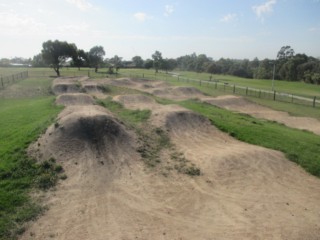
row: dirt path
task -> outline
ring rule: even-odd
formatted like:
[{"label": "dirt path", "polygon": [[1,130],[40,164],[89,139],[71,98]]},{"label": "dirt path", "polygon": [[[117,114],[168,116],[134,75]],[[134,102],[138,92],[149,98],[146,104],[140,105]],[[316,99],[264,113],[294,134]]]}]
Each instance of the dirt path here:
[{"label": "dirt path", "polygon": [[135,133],[129,130],[108,111],[99,106],[89,105],[75,105],[67,107],[59,116],[58,122],[47,131],[31,148],[31,154],[41,159],[53,156],[62,164],[68,177],[65,181],[60,182],[56,190],[49,193],[47,199],[50,208],[44,215],[30,226],[21,239],[57,239],[61,240],[150,239],[160,240],[227,239],[305,239],[316,240],[320,234],[320,180],[310,175],[285,158],[282,153],[240,142],[221,132],[211,125],[207,119],[175,105],[159,105],[151,98],[139,95],[118,96],[114,99],[121,102],[127,107],[134,109],[149,109],[153,112],[149,123],[167,130],[170,137],[176,148],[183,153],[186,158],[201,169],[202,175],[193,177],[172,171],[166,176],[145,166],[136,150],[138,138]]},{"label": "dirt path", "polygon": [[289,127],[310,131],[316,134],[320,135],[320,121],[316,119],[312,118],[304,117],[298,117],[292,116],[285,112],[273,110],[269,108],[253,103],[241,97],[229,95],[225,96],[222,96],[214,98],[202,98],[203,101],[217,106],[225,109],[243,113],[248,114],[254,117],[274,121],[285,124]]}]

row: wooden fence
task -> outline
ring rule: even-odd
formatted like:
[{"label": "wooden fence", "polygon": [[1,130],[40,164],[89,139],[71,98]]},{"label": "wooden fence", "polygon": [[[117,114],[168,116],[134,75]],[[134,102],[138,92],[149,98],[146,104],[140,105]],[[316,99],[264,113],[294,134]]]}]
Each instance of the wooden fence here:
[{"label": "wooden fence", "polygon": [[17,73],[11,75],[3,76],[0,77],[0,89],[5,89],[7,86],[17,82],[24,79],[28,78],[28,71],[25,71]]},{"label": "wooden fence", "polygon": [[217,80],[213,80],[209,81],[196,79],[188,78],[181,76],[175,75],[171,75],[167,77],[163,76],[159,76],[151,74],[144,74],[136,75],[130,74],[129,77],[143,78],[147,79],[164,80],[169,81],[171,80],[183,82],[196,84],[200,86],[205,86],[213,90],[217,90],[232,94],[245,96],[266,99],[277,101],[310,106],[314,107],[320,107],[320,97],[315,96],[313,97],[295,95],[293,94],[275,91],[271,91],[253,88],[241,86],[236,85]]}]

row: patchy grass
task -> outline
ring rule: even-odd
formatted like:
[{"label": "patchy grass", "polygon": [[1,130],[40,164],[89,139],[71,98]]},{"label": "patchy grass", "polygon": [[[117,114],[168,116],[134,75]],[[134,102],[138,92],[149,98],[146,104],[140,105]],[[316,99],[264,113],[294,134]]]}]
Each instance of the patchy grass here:
[{"label": "patchy grass", "polygon": [[139,94],[146,94],[142,92],[134,89],[132,89],[125,87],[109,85],[106,84],[102,86],[106,89],[108,94],[112,96],[122,95]]},{"label": "patchy grass", "polygon": [[270,108],[275,110],[287,112],[292,116],[309,117],[315,118],[320,120],[320,108],[314,108],[310,106],[301,105],[275,101],[271,100],[264,99],[258,98],[247,98],[251,101]]},{"label": "patchy grass", "polygon": [[[197,176],[200,175],[200,169],[198,168],[183,156],[183,154],[178,154],[173,144],[171,143],[170,138],[167,132],[161,128],[155,128],[146,122],[151,116],[151,110],[133,110],[125,109],[122,104],[111,100],[111,97],[103,100],[97,100],[98,104],[102,105],[117,115],[117,117],[127,125],[133,127],[139,137],[140,145],[137,150],[140,154],[144,162],[147,166],[152,168],[160,166],[160,171],[163,171],[164,176],[168,174],[168,170],[176,169],[177,172],[193,176]],[[166,170],[163,168],[161,160],[164,152],[169,152],[171,161],[167,162]],[[159,98],[156,100],[167,102]]]},{"label": "patchy grass", "polygon": [[23,223],[36,217],[43,210],[40,206],[31,200],[29,194],[32,189],[37,188],[46,189],[54,185],[60,172],[62,172],[62,168],[56,165],[52,160],[44,163],[38,164],[27,156],[25,151],[29,144],[39,136],[53,120],[61,108],[54,106],[52,97],[44,97],[46,98],[12,100],[13,99],[5,99],[0,101],[0,239],[15,239],[19,233],[23,233]]},{"label": "patchy grass", "polygon": [[320,177],[320,136],[314,134],[310,132],[290,128],[278,123],[265,120],[257,119],[247,115],[232,112],[204,103],[192,100],[180,102],[180,105],[205,116],[210,119],[213,124],[223,131],[240,140],[248,143],[257,145],[280,151],[284,153],[288,159],[295,162],[303,167],[307,171],[316,176]]},{"label": "patchy grass", "polygon": [[136,127],[140,124],[145,122],[150,118],[151,112],[150,110],[131,110],[124,108],[122,104],[118,102],[112,101],[112,100],[109,96],[109,98],[102,100],[97,100],[97,103],[102,106],[108,109],[117,115],[121,121],[125,122],[128,125]]}]

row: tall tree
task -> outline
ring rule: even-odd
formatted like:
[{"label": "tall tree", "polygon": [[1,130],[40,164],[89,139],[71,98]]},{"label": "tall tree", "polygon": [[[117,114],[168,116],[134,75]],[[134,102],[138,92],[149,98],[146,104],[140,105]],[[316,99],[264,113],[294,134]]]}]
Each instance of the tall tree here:
[{"label": "tall tree", "polygon": [[281,47],[281,48],[277,54],[277,59],[286,59],[294,56],[294,50],[289,46],[285,46]]},{"label": "tall tree", "polygon": [[113,66],[116,70],[117,73],[119,69],[122,65],[122,58],[116,55],[114,57],[109,60],[109,61]]},{"label": "tall tree", "polygon": [[163,60],[161,52],[157,51],[153,54],[152,55],[153,61],[153,65],[155,69],[156,73],[158,73],[158,71],[161,67],[161,65],[163,61]]},{"label": "tall tree", "polygon": [[98,68],[103,62],[103,58],[105,54],[104,48],[101,46],[95,46],[91,48],[89,52],[88,57],[90,65],[90,66],[95,68],[95,72],[99,71],[98,70]]},{"label": "tall tree", "polygon": [[64,42],[56,40],[54,41],[49,40],[49,41],[43,43],[42,48],[43,46],[42,52],[41,50],[42,57],[45,63],[52,67],[57,74],[57,76],[60,76],[60,69],[68,58],[72,58],[76,53],[76,45],[74,44],[70,44],[65,41]]},{"label": "tall tree", "polygon": [[76,52],[76,54],[73,58],[73,65],[78,68],[79,71],[81,69],[79,68],[86,66],[88,62],[88,53],[87,53],[83,50],[82,49],[78,49]]},{"label": "tall tree", "polygon": [[142,68],[144,63],[143,59],[139,56],[134,56],[132,59],[132,61],[135,66],[135,67],[140,68]]}]

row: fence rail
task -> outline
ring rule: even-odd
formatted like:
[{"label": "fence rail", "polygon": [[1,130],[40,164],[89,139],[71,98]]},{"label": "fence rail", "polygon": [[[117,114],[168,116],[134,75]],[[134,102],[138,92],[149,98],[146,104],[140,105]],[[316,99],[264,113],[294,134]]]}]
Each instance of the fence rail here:
[{"label": "fence rail", "polygon": [[197,85],[202,86],[206,86],[214,90],[218,90],[233,94],[264,99],[267,99],[275,101],[284,102],[303,105],[311,106],[315,108],[320,106],[320,97],[315,96],[311,97],[301,96],[288,93],[281,92],[275,91],[271,91],[253,88],[248,87],[240,86],[233,84],[222,82],[218,80],[209,80],[211,81],[204,80],[194,79],[172,74],[168,77],[159,76],[151,74],[129,74],[129,77],[143,78],[159,80],[165,80],[169,81],[173,78],[178,81],[182,82],[199,84]]},{"label": "fence rail", "polygon": [[22,72],[16,73],[11,75],[3,76],[0,77],[0,89],[4,89],[8,86],[21,80],[28,78],[28,71],[24,71]]},{"label": "fence rail", "polygon": [[[122,74],[95,73],[91,68],[90,70],[80,71],[67,71],[62,75],[71,76],[82,76],[86,75],[89,77],[109,77],[113,78],[122,77],[127,77],[158,80],[175,81],[198,84],[197,85],[201,86],[205,86],[213,90],[217,90],[232,94],[245,96],[271,100],[276,101],[298,104],[320,108],[320,97],[318,96],[311,97],[301,96],[293,94],[275,91],[271,91],[241,86],[234,84],[232,84],[217,80],[204,80],[189,78],[179,75],[173,73],[164,75],[141,73],[143,74],[126,74],[120,73]],[[29,73],[26,71],[18,73],[8,76],[2,76],[0,80],[0,89],[3,89],[7,86],[13,83],[26,78],[31,77],[44,77],[53,76],[56,74],[51,70],[47,71],[32,71]]]}]

